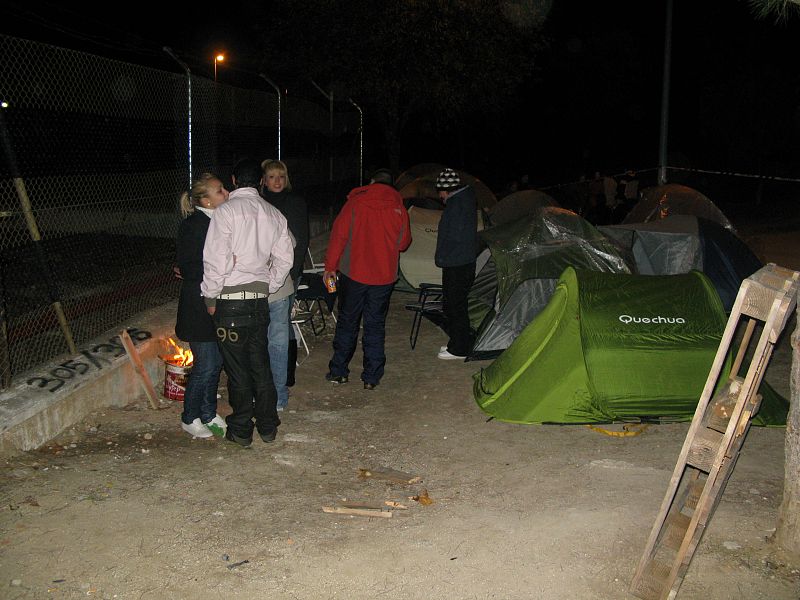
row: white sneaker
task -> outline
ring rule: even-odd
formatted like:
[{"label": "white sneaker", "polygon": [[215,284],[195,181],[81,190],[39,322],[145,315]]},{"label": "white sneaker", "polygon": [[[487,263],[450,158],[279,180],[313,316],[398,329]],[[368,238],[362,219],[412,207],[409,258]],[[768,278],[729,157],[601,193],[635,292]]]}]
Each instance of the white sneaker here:
[{"label": "white sneaker", "polygon": [[437,356],[439,359],[446,360],[465,360],[466,356],[457,356],[452,354],[448,351],[446,346],[439,351]]},{"label": "white sneaker", "polygon": [[199,418],[197,418],[190,424],[186,424],[182,422],[181,425],[184,431],[197,438],[207,438],[213,436],[212,432],[205,426],[201,422]]},{"label": "white sneaker", "polygon": [[207,423],[203,424],[214,436],[219,437],[224,437],[227,429],[227,425],[224,419],[220,415],[216,414],[214,418]]}]

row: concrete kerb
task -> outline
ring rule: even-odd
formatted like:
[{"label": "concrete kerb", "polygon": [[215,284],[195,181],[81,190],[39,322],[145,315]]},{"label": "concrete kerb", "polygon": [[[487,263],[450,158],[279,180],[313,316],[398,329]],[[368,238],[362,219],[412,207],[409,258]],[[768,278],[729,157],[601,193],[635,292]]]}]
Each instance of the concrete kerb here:
[{"label": "concrete kerb", "polygon": [[94,411],[107,407],[122,407],[145,395],[141,381],[119,341],[114,339],[124,328],[128,330],[158,395],[163,392],[164,362],[157,357],[166,350],[163,340],[173,336],[177,301],[140,313],[90,343],[81,345],[76,356],[63,356],[17,377],[11,387],[0,394],[0,456],[38,448]]}]

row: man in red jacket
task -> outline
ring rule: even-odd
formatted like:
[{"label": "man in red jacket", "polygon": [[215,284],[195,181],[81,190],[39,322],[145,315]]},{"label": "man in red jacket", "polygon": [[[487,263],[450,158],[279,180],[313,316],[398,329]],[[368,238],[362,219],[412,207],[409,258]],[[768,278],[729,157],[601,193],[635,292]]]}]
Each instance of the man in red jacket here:
[{"label": "man in red jacket", "polygon": [[400,195],[393,187],[393,177],[387,169],[380,169],[373,174],[370,184],[351,191],[344,206],[334,222],[325,259],[325,280],[339,271],[337,289],[339,304],[338,319],[333,344],[334,353],[325,379],[340,385],[348,381],[349,371],[348,365],[356,349],[360,323],[363,316],[363,371],[361,377],[365,389],[375,389],[383,375],[386,361],[384,348],[385,336],[385,322],[392,290],[398,276],[399,253],[407,249],[411,241],[409,217]]}]

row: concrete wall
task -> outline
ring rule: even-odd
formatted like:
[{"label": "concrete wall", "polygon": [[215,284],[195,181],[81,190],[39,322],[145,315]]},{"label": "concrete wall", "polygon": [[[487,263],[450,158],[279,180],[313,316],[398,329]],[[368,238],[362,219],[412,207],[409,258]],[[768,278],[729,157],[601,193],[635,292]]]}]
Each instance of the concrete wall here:
[{"label": "concrete wall", "polygon": [[[151,333],[150,339],[134,342],[158,395],[163,391],[164,364],[157,356],[167,350],[162,340],[173,335],[177,302],[172,303],[137,315],[79,350],[87,353],[74,356],[63,356],[18,377],[14,385],[0,394],[0,455],[35,449],[71,427],[92,412],[107,407],[121,407],[138,400],[146,402],[141,380],[134,370],[126,353],[116,356],[120,351],[104,352],[111,348],[109,340],[120,333],[123,328]],[[56,390],[59,380],[52,372],[69,374],[69,369],[62,365],[71,360],[71,365],[87,365],[86,369],[80,367]],[[101,368],[94,367],[94,363],[101,364]],[[100,346],[100,352],[92,352]]]}]

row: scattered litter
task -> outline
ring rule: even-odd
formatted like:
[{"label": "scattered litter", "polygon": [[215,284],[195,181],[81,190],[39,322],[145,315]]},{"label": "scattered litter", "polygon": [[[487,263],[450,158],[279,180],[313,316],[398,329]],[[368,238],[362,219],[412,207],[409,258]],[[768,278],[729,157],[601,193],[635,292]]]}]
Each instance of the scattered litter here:
[{"label": "scattered litter", "polygon": [[640,435],[646,431],[649,427],[649,424],[633,424],[625,423],[621,424],[615,423],[603,427],[592,425],[586,425],[587,429],[613,437],[632,437]]},{"label": "scattered litter", "polygon": [[399,509],[406,510],[409,508],[408,507],[398,502],[388,500],[384,502],[384,504],[389,507]]},{"label": "scattered litter", "polygon": [[249,563],[249,560],[243,560],[226,566],[227,569],[233,569],[235,568]]},{"label": "scattered litter", "polygon": [[142,448],[141,451],[142,454],[149,454],[150,450],[148,449]]},{"label": "scattered litter", "polygon": [[55,579],[57,580],[52,580],[52,583],[62,583],[66,582],[66,579]]},{"label": "scattered litter", "polygon": [[11,581],[11,585],[15,587],[21,586],[22,582],[22,580],[18,579],[14,579]]},{"label": "scattered litter", "polygon": [[221,558],[222,558],[222,560],[227,562],[228,560],[229,562],[230,558],[228,554],[223,554]]},{"label": "scattered litter", "polygon": [[408,499],[418,502],[422,505],[427,506],[433,504],[434,500],[429,497],[427,489],[423,489],[418,495],[414,496],[409,496]]},{"label": "scattered litter", "polygon": [[145,433],[143,437],[146,440],[151,440],[153,439],[153,435],[150,433]]},{"label": "scattered litter", "polygon": [[723,546],[728,550],[737,550],[742,548],[742,546],[736,542],[730,541],[724,541]]},{"label": "scattered litter", "polygon": [[224,516],[225,513],[222,511],[215,511],[211,514],[214,516]]}]

